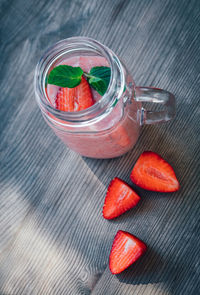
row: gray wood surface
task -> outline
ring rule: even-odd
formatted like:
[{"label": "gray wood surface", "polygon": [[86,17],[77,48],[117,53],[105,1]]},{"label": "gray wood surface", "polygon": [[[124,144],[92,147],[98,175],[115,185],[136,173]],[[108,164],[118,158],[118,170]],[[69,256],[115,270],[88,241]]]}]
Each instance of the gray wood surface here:
[{"label": "gray wood surface", "polygon": [[[127,294],[184,294],[199,295],[199,277],[200,271],[199,248],[199,192],[199,138],[200,106],[199,108],[200,5],[199,1],[172,1],[120,0],[112,1],[82,0],[66,1],[0,0],[0,15],[1,53],[0,63],[1,73],[0,120],[0,295],[31,294]],[[79,35],[89,36],[99,40],[121,56],[132,73],[137,85],[154,86],[166,89],[174,93],[177,100],[177,116],[171,123],[143,127],[139,141],[133,150],[121,158],[108,160],[95,160],[82,157],[67,149],[64,145],[53,133],[44,121],[34,99],[33,78],[35,65],[43,52],[48,46],[61,39]],[[142,200],[138,206],[114,221],[107,221],[102,218],[101,214],[106,188],[113,177],[118,176],[131,184],[129,177],[132,167],[140,153],[145,150],[152,150],[160,154],[173,165],[181,185],[181,190],[173,194],[164,194],[145,191],[137,188]],[[116,276],[110,274],[108,266],[108,258],[113,239],[118,229],[126,230],[136,235],[147,243],[149,250],[143,258],[121,274]]]}]

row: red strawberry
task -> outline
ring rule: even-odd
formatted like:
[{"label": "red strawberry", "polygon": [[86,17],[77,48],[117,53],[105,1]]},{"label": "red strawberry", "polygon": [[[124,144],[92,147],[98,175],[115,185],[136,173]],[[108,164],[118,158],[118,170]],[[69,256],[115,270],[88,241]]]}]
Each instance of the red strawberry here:
[{"label": "red strawberry", "polygon": [[133,191],[131,187],[128,186],[125,182],[118,178],[114,178],[111,182],[108,188],[104,204],[103,210],[103,214],[104,218],[108,219],[112,219],[122,214],[133,207],[136,206],[140,199],[140,197]]},{"label": "red strawberry", "polygon": [[82,77],[81,82],[79,85],[73,88],[60,88],[57,94],[55,104],[56,102],[56,108],[62,111],[66,111],[71,112],[84,110],[84,109],[88,108],[94,104],[90,87],[87,81]]},{"label": "red strawberry", "polygon": [[137,185],[147,190],[163,192],[170,192],[177,191],[180,186],[173,169],[162,157],[155,153],[150,151],[146,151],[141,154],[134,167],[131,173],[130,177],[133,182]]},{"label": "red strawberry", "polygon": [[125,269],[127,268],[137,260],[146,252],[147,248],[147,247],[144,242],[143,242],[136,237],[129,233],[124,231],[119,230],[116,235],[113,242],[111,252],[110,251],[109,264],[110,270],[112,274],[117,274],[121,272]]}]

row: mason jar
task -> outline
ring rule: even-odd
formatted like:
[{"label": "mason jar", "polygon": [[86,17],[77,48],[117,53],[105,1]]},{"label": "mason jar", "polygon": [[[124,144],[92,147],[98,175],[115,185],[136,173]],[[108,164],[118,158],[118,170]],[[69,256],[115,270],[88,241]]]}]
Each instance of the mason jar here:
[{"label": "mason jar", "polygon": [[[175,114],[175,98],[171,93],[161,89],[149,87],[136,87],[133,79],[127,68],[120,59],[113,51],[94,39],[83,37],[73,37],[60,41],[47,50],[40,60],[36,67],[34,80],[36,99],[43,116],[46,121],[55,133],[66,145],[69,148],[83,156],[94,158],[112,158],[120,156],[131,150],[138,140],[142,124],[153,124],[167,121],[173,118]],[[68,112],[62,111],[56,108],[53,98],[49,98],[47,81],[50,71],[55,67],[70,58],[81,57],[81,56],[89,58],[102,57],[111,70],[111,75],[109,84],[106,93],[90,107],[81,111],[73,112]],[[144,102],[161,106],[161,109],[155,111],[149,110],[147,111],[143,105]],[[59,87],[54,90],[58,90]]]}]

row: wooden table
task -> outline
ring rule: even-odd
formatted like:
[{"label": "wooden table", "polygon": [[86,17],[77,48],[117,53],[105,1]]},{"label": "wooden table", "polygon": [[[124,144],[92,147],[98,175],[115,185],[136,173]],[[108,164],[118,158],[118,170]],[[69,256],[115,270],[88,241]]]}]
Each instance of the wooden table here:
[{"label": "wooden table", "polygon": [[[97,1],[91,0],[57,1],[21,0],[11,1],[1,0],[1,56],[0,60],[1,74],[0,141],[1,160],[0,177],[0,295],[31,294],[121,294],[166,294],[195,295],[199,294],[199,200],[199,154],[200,125],[199,91],[200,1],[153,1],[137,0]],[[177,100],[177,116],[171,123],[143,127],[140,138],[133,150],[121,158],[108,160],[96,160],[82,157],[69,150],[53,133],[44,121],[34,98],[33,79],[35,66],[40,56],[48,46],[61,39],[79,35],[92,37],[107,45],[123,59],[133,75],[136,84],[163,88],[174,93]],[[182,187],[179,192],[171,194],[163,194],[136,189],[143,198],[139,205],[114,221],[104,221],[101,213],[107,186],[113,177],[118,176],[131,184],[129,177],[133,165],[143,150],[151,150],[160,154],[173,165]],[[108,266],[108,259],[113,238],[119,229],[126,230],[136,235],[147,243],[149,250],[144,257],[120,275],[111,275]]]}]

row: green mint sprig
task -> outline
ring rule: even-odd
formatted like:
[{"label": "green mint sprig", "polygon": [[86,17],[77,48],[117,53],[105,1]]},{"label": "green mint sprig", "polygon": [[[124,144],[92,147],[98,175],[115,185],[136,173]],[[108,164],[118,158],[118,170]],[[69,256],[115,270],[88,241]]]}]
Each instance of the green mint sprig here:
[{"label": "green mint sprig", "polygon": [[48,84],[51,84],[56,85],[62,87],[73,88],[77,86],[81,83],[81,79],[83,75],[86,78],[88,82],[100,95],[104,95],[108,87],[110,80],[111,73],[111,69],[108,67],[102,66],[92,67],[89,73],[84,72],[80,67],[74,67],[67,65],[60,65],[56,67],[50,72],[50,73],[48,77]]}]

